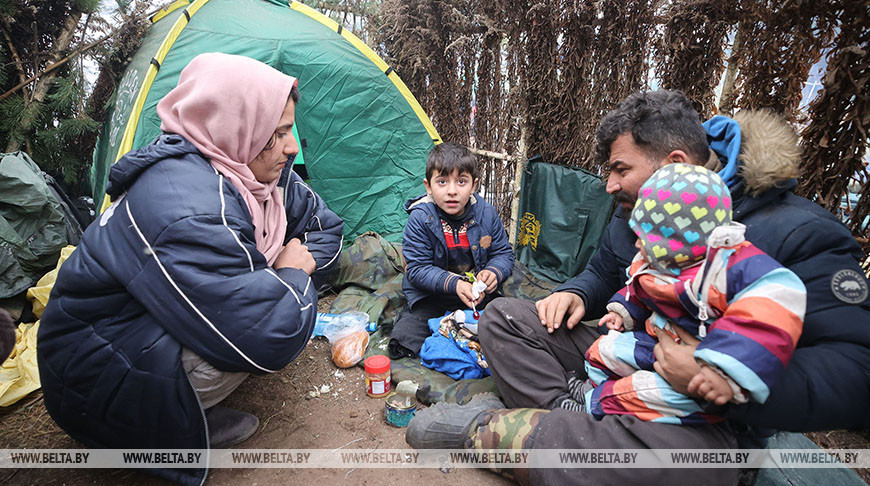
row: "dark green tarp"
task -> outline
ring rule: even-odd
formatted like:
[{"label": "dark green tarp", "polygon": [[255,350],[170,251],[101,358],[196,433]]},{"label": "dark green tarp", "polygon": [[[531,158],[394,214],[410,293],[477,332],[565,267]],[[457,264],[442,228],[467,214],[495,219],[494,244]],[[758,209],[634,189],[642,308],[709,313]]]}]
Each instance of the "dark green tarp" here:
[{"label": "dark green tarp", "polygon": [[0,154],[0,299],[15,296],[30,287],[49,270],[56,265],[61,250],[67,243],[67,228],[61,207],[51,192],[40,169],[26,153],[17,152],[9,154]]},{"label": "dark green tarp", "polygon": [[518,228],[515,248],[517,260],[525,264],[533,274],[558,282],[563,282],[573,277],[583,270],[598,246],[600,238],[609,221],[612,210],[612,197],[606,193],[604,185],[599,177],[584,170],[545,163],[538,157],[529,160],[523,179],[518,216]]}]

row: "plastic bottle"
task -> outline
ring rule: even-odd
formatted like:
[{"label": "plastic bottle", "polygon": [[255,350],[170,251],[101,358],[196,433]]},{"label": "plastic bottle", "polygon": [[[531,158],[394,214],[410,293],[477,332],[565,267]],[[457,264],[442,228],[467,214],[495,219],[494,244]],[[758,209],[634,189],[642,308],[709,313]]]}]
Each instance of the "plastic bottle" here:
[{"label": "plastic bottle", "polygon": [[323,331],[326,326],[335,320],[340,318],[353,319],[363,318],[367,321],[366,330],[371,333],[377,330],[377,323],[368,321],[367,315],[356,311],[352,311],[339,314],[317,312],[316,319],[312,337],[325,335]]}]

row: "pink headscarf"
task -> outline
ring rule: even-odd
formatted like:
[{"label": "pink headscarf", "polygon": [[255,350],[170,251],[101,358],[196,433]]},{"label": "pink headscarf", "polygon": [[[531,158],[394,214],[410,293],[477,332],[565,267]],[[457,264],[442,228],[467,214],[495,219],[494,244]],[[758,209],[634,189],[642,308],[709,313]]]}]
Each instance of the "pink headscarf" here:
[{"label": "pink headscarf", "polygon": [[206,53],[197,56],[182,70],[177,86],[163,97],[157,106],[157,112],[162,121],[161,129],[184,137],[209,159],[213,167],[234,185],[244,199],[251,214],[255,231],[257,249],[265,256],[270,265],[274,262],[282,248],[287,223],[286,216],[276,181],[266,184],[257,181],[248,165],[264,148],[277,127],[292,88],[298,81],[259,61],[242,56],[217,53]]}]

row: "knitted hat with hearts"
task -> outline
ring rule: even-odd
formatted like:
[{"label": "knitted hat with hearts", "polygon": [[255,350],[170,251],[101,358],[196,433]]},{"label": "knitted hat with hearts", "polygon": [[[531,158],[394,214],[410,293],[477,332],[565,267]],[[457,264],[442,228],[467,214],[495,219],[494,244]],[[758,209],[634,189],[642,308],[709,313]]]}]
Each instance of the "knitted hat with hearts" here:
[{"label": "knitted hat with hearts", "polygon": [[732,217],[730,191],[718,175],[704,167],[684,164],[668,164],[655,172],[639,190],[638,198],[629,220],[629,225],[641,241],[651,266],[660,271],[678,275],[682,269],[692,266],[705,257],[708,237],[715,227],[730,224]]}]

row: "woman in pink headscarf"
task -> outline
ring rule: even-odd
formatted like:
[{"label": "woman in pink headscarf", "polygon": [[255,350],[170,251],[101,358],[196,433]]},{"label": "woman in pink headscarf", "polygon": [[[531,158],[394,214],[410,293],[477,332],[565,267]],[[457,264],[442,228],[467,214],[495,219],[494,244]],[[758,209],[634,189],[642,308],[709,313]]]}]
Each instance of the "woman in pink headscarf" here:
[{"label": "woman in pink headscarf", "polygon": [[[295,119],[295,108],[298,97],[297,80],[255,60],[245,57],[214,53],[197,56],[182,72],[177,87],[168,93],[157,105],[157,112],[162,121],[161,130],[181,135],[211,161],[211,165],[239,191],[250,211],[255,230],[257,248],[272,265],[282,250],[286,220],[277,183],[284,165],[298,153],[298,144],[291,132]],[[276,101],[286,99],[285,105]]]},{"label": "woman in pink headscarf", "polygon": [[[253,435],[259,421],[253,415],[217,406],[249,373],[278,371],[299,354],[310,337],[316,315],[317,292],[311,278],[336,263],[341,244],[342,222],[289,167],[299,148],[292,133],[299,96],[296,79],[251,58],[212,53],[196,56],[182,72],[177,85],[156,106],[164,133],[148,146],[128,153],[113,166],[107,191],[114,203],[85,233],[81,244],[61,270],[39,332],[39,361],[47,408],[56,421],[71,435],[89,445],[102,448],[187,448],[226,447]],[[174,480],[195,481],[205,476],[178,471],[162,471]]]}]

